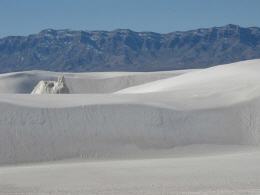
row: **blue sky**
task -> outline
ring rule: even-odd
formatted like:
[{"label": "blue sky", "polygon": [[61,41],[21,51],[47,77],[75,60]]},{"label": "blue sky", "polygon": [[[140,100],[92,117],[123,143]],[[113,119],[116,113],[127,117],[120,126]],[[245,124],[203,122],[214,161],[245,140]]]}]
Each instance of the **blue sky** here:
[{"label": "blue sky", "polygon": [[202,27],[220,26],[231,23],[243,26],[260,26],[260,0],[0,0],[0,36],[15,35],[25,35],[39,32],[40,30],[48,28],[61,29],[90,30],[111,30],[121,28],[131,29],[137,31],[152,31],[164,33],[179,30],[185,30],[194,29]]}]

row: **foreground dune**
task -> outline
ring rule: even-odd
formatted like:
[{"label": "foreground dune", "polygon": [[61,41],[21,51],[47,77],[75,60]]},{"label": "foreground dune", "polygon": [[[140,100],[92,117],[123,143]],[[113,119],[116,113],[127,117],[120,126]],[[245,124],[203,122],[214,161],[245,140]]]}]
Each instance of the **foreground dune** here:
[{"label": "foreground dune", "polygon": [[[0,164],[8,166],[13,164],[43,162],[70,159],[109,160],[118,159],[118,161],[111,161],[84,163],[75,163],[23,167],[5,168],[0,168],[0,192],[15,192],[22,189],[26,192],[38,192],[37,189],[25,188],[31,185],[40,188],[40,192],[62,194],[62,190],[66,193],[76,193],[77,189],[81,189],[78,194],[90,193],[113,194],[156,194],[161,193],[174,194],[178,192],[185,192],[189,194],[242,194],[246,191],[255,194],[259,193],[260,183],[260,171],[259,164],[260,122],[260,60],[252,60],[195,71],[187,71],[148,73],[85,73],[77,74],[69,73],[65,74],[65,79],[73,94],[55,95],[33,95],[17,93],[28,93],[40,79],[55,79],[61,73],[41,72],[36,72],[13,73],[0,76],[1,83],[0,108],[2,112],[0,116]],[[215,156],[215,146],[208,155],[201,156],[200,152],[193,151],[179,158],[173,156],[178,152],[182,153],[180,148],[194,145],[201,145],[206,147],[218,145],[222,147],[222,153]],[[70,177],[52,185],[48,183],[58,177],[65,177],[64,169],[74,173]],[[124,182],[128,176],[133,179],[140,176],[133,173],[134,169],[143,176],[144,182]],[[239,147],[235,153],[226,153],[231,144]],[[36,185],[33,181],[43,181],[43,186]],[[255,149],[249,151],[241,149],[249,146]],[[158,179],[152,179],[153,175],[152,168],[156,173]],[[113,187],[108,178],[119,184]],[[126,160],[134,158],[145,159],[140,161]],[[160,158],[164,158],[160,160],[148,160],[145,158]],[[81,180],[89,181],[86,187]],[[247,162],[250,167],[243,170]],[[95,175],[91,183],[90,174]],[[101,180],[104,176],[108,180]],[[65,184],[71,186],[66,189]],[[222,176],[227,178],[221,180]]]}]

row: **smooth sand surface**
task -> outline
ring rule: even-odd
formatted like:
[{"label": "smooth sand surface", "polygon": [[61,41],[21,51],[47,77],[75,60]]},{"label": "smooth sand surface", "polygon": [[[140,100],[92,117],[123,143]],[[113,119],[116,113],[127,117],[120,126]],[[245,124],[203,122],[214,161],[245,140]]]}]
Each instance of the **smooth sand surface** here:
[{"label": "smooth sand surface", "polygon": [[259,150],[251,150],[238,152],[204,155],[199,155],[188,157],[177,157],[158,159],[121,160],[90,162],[72,162],[25,166],[11,167],[4,167],[0,168],[0,194],[35,194],[39,195],[56,194],[58,195],[71,194],[83,195],[88,194],[130,195],[135,194],[141,195],[160,194],[171,194],[175,195],[180,194],[203,195],[239,195],[252,194],[256,195],[260,193],[260,170],[259,166],[260,160],[260,154]]}]

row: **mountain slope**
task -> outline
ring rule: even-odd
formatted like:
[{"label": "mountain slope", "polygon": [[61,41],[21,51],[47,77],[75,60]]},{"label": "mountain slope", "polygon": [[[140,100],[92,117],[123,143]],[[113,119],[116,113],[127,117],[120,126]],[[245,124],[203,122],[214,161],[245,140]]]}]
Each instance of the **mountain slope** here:
[{"label": "mountain slope", "polygon": [[174,32],[166,34],[161,34],[150,32],[136,32],[129,30],[99,31],[86,31],[54,30],[50,29],[44,30],[37,34],[26,36],[12,36],[0,39],[0,72],[6,72],[37,69],[56,71],[144,71],[171,70],[193,68],[204,68],[219,64],[234,62],[242,60],[260,58],[260,28],[253,27],[245,28],[235,25],[227,25],[227,26],[204,29],[193,30],[184,32]]}]

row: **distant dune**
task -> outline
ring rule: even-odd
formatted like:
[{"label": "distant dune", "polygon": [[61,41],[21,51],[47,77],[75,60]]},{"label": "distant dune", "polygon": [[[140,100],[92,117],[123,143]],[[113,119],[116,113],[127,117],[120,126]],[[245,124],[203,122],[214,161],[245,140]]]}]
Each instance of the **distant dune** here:
[{"label": "distant dune", "polygon": [[64,75],[68,86],[71,92],[80,94],[85,93],[109,93],[114,92],[118,90],[152,81],[158,80],[175,76],[188,72],[193,70],[182,70],[178,71],[174,71],[154,72],[148,74],[140,72],[110,72],[88,73],[68,73],[60,72],[38,71],[31,71],[0,74],[0,93],[23,93],[27,94],[31,93],[33,89],[39,81],[44,80],[57,80],[58,76]]}]

